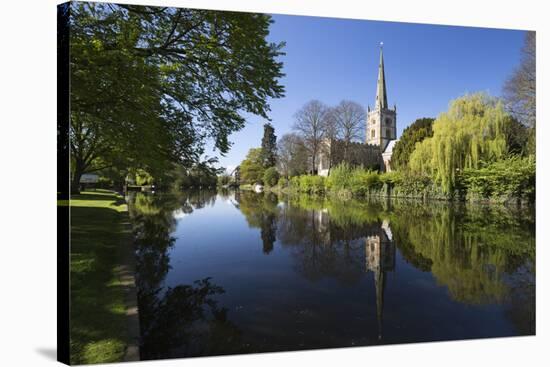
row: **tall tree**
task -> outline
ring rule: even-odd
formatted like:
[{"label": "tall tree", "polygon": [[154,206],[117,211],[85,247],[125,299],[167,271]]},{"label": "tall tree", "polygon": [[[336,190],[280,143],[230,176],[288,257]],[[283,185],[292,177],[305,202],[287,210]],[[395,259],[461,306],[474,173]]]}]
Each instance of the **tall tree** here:
[{"label": "tall tree", "polygon": [[342,100],[339,105],[333,108],[333,112],[338,128],[339,138],[348,143],[355,141],[361,141],[364,137],[365,132],[364,130],[366,118],[366,113],[364,108],[359,104],[355,102],[347,100]]},{"label": "tall tree", "polygon": [[348,155],[348,148],[350,144],[355,141],[361,141],[365,133],[364,126],[365,128],[366,114],[365,109],[359,104],[352,101],[344,100],[339,103],[339,105],[331,109],[331,118],[334,122],[337,137],[344,142],[344,159],[347,159]]},{"label": "tall tree", "polygon": [[282,75],[282,63],[278,61],[283,43],[276,44],[266,41],[272,19],[262,14],[93,3],[71,3],[71,46],[70,55],[72,84],[71,97],[71,148],[73,183],[78,183],[82,173],[114,165],[124,169],[130,166],[163,173],[168,162],[177,162],[186,166],[196,163],[204,151],[206,140],[211,139],[222,155],[230,149],[229,134],[244,127],[243,111],[268,119],[269,109],[268,99],[283,97],[284,89],[277,81]]},{"label": "tall tree", "polygon": [[275,131],[273,127],[270,123],[266,123],[268,124],[264,124],[264,132],[262,140],[261,149],[262,147],[261,154],[262,163],[264,168],[274,167],[276,164],[277,147],[276,142],[277,138],[274,132]]},{"label": "tall tree", "polygon": [[240,181],[247,184],[254,184],[262,181],[264,172],[264,168],[262,164],[261,148],[253,148],[249,150],[249,151],[245,159],[241,162],[240,166]]},{"label": "tall tree", "polygon": [[519,66],[505,84],[504,89],[504,95],[507,109],[511,112],[511,114],[528,127],[535,127],[536,123],[536,32],[526,32],[524,44],[521,53],[521,61]]},{"label": "tall tree", "polygon": [[432,127],[434,120],[433,118],[421,118],[416,120],[404,130],[402,135],[395,145],[392,155],[391,162],[392,167],[398,170],[406,169],[410,156],[415,148],[416,144],[433,135]]},{"label": "tall tree", "polygon": [[297,133],[290,133],[282,136],[278,144],[278,157],[277,162],[279,171],[283,176],[288,177],[306,173],[308,169],[308,156],[306,148],[302,138]]},{"label": "tall tree", "polygon": [[301,135],[308,153],[311,164],[311,171],[313,174],[316,170],[317,156],[321,150],[323,141],[327,135],[327,122],[329,118],[329,108],[324,104],[317,100],[312,100],[304,105],[295,115],[295,122],[292,128]]},{"label": "tall tree", "polygon": [[521,61],[519,66],[512,75],[506,82],[504,86],[504,97],[507,109],[516,119],[527,127],[528,143],[526,152],[533,155],[535,152],[536,110],[536,32],[527,32],[521,53]]}]

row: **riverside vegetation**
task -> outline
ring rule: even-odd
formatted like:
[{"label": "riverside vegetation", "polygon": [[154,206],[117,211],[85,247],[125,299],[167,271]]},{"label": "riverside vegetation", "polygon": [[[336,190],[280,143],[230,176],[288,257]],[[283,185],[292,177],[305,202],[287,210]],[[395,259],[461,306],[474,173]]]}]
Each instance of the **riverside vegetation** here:
[{"label": "riverside vegetation", "polygon": [[[452,102],[448,111],[441,114],[436,120],[420,119],[405,132],[396,149],[399,160],[398,170],[383,173],[372,167],[353,166],[345,162],[331,168],[328,178],[309,174],[281,176],[275,185],[276,173],[272,167],[262,171],[260,163],[254,165],[254,155],[260,156],[259,148],[250,154],[244,164],[245,172],[244,178],[257,182],[261,182],[271,190],[321,195],[326,194],[344,197],[356,197],[375,196],[470,201],[511,202],[534,202],[536,163],[529,130],[507,113],[501,101],[480,93],[462,97]],[[250,174],[249,166],[254,168],[254,174]]]},{"label": "riverside vegetation", "polygon": [[330,194],[345,197],[360,197],[371,196],[433,199],[479,201],[506,202],[514,201],[533,202],[535,194],[535,160],[531,157],[513,157],[486,165],[478,169],[465,169],[456,178],[456,183],[453,191],[447,192],[430,176],[397,171],[395,172],[381,173],[360,167],[352,167],[345,163],[339,165],[332,169],[329,177],[306,175],[296,176],[289,179],[281,177],[276,186],[271,186],[271,190],[312,194]]}]

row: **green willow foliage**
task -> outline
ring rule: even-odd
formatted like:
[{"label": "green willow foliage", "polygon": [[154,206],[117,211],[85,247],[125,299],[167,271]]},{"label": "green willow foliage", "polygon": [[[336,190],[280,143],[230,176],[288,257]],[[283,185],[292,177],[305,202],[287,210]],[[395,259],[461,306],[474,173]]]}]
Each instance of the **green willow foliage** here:
[{"label": "green willow foliage", "polygon": [[450,193],[455,189],[457,175],[464,169],[478,169],[482,162],[493,162],[506,156],[508,152],[507,140],[513,121],[512,117],[505,112],[502,102],[481,93],[465,96],[452,101],[448,111],[440,115],[433,124],[433,137],[428,138],[417,144],[415,149],[410,158],[409,167],[413,172],[430,174],[443,189],[445,193]]}]

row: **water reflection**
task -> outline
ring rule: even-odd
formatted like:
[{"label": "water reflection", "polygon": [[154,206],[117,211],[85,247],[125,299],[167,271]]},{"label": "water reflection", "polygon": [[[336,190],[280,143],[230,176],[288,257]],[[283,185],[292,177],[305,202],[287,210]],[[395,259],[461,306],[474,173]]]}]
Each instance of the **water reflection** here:
[{"label": "water reflection", "polygon": [[511,210],[501,207],[469,207],[447,204],[389,201],[361,202],[317,199],[303,196],[287,197],[247,192],[202,192],[155,195],[138,194],[130,198],[130,210],[135,232],[143,359],[225,354],[331,347],[534,334],[535,330],[535,221],[532,209]]},{"label": "water reflection", "polygon": [[173,246],[176,239],[172,234],[178,217],[214,204],[216,195],[210,192],[191,192],[178,195],[156,195],[134,194],[128,199],[131,203],[130,210],[136,241],[137,277],[141,338],[141,359],[151,359],[166,358],[189,355],[210,355],[228,353],[240,353],[244,351],[239,340],[240,330],[227,319],[227,308],[219,307],[213,296],[224,293],[224,289],[212,283],[210,278],[199,279],[190,284],[182,284],[175,287],[164,287],[163,283],[167,273],[171,269],[168,251]]},{"label": "water reflection", "polygon": [[392,272],[395,268],[395,247],[391,231],[388,221],[384,220],[378,234],[368,236],[366,239],[366,264],[367,270],[373,273],[376,292],[377,318],[378,326],[378,338],[382,340],[382,324],[383,306],[386,272]]}]

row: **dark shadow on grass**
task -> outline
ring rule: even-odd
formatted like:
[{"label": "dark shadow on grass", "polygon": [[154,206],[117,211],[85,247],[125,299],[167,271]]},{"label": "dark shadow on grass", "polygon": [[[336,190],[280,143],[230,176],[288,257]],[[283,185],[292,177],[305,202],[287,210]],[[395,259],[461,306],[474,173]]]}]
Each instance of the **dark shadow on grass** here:
[{"label": "dark shadow on grass", "polygon": [[[131,244],[131,234],[125,227],[125,215],[112,208],[102,207],[85,207],[75,206],[71,211],[71,363],[76,364],[99,362],[113,362],[122,360],[125,345],[127,338],[126,315],[113,310],[124,307],[125,285],[111,283],[115,275],[115,269],[124,262],[124,253]],[[83,358],[87,345],[93,344],[100,345],[108,340],[114,340],[115,344],[105,342],[105,347],[98,348],[92,356],[88,355],[89,360]],[[81,197],[85,200],[115,200],[114,196],[85,194]]]},{"label": "dark shadow on grass", "polygon": [[116,206],[118,206],[126,204],[126,201],[122,198],[117,198],[117,199],[113,205]]}]

